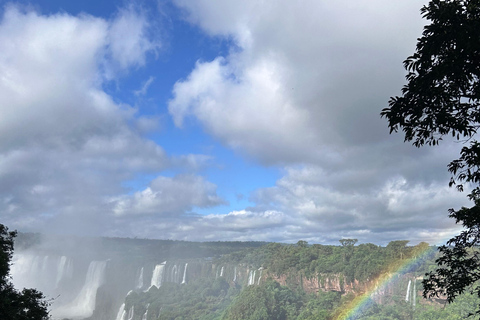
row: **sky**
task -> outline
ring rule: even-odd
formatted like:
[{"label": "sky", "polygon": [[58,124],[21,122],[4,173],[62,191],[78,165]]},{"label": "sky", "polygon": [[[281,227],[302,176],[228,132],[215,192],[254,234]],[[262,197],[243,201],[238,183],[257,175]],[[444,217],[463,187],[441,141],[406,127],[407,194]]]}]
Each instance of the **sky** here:
[{"label": "sky", "polygon": [[128,237],[198,241],[265,241],[337,244],[342,237],[383,245],[393,240],[408,239],[413,245],[423,240],[431,244],[442,243],[460,230],[446,210],[469,204],[465,194],[448,188],[447,164],[457,157],[462,144],[446,140],[436,147],[416,148],[404,142],[401,133],[390,135],[387,122],[378,115],[392,96],[399,95],[406,79],[402,61],[413,53],[426,21],[421,18],[420,9],[426,1],[340,0],[273,0],[71,1],[53,0],[0,2],[0,222],[18,231],[95,236]]}]

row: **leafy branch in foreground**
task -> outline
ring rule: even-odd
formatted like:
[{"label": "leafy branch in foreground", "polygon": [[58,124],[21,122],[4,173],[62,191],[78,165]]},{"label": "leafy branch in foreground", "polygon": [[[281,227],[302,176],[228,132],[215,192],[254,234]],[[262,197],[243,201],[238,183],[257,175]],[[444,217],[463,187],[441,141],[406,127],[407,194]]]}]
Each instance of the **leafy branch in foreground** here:
[{"label": "leafy branch in foreground", "polygon": [[390,98],[389,107],[382,110],[381,115],[389,121],[390,134],[400,129],[404,132],[406,142],[412,142],[414,146],[437,145],[443,137],[448,135],[461,142],[471,144],[462,148],[459,159],[453,160],[447,167],[452,176],[449,185],[454,186],[461,192],[466,185],[473,187],[468,197],[475,204],[470,208],[463,207],[459,210],[449,209],[449,216],[465,228],[462,232],[448,241],[446,245],[440,247],[441,256],[436,260],[438,267],[435,271],[428,273],[424,283],[424,297],[446,295],[449,302],[453,301],[460,293],[469,292],[480,296],[480,286],[476,283],[480,278],[480,260],[478,250],[480,230],[480,143],[474,139],[480,124],[480,0],[432,0],[421,9],[422,16],[431,22],[425,27],[422,36],[418,40],[415,53],[404,61],[407,83],[402,89],[402,96]]}]

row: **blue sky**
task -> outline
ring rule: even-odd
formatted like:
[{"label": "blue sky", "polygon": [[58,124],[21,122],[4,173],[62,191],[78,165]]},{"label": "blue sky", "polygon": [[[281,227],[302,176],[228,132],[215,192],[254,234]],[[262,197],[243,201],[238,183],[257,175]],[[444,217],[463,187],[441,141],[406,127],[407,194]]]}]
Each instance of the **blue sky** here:
[{"label": "blue sky", "polygon": [[383,244],[400,239],[440,243],[459,230],[447,217],[447,209],[467,204],[465,195],[449,189],[446,164],[455,157],[461,145],[446,141],[441,147],[417,149],[403,143],[401,135],[389,135],[386,121],[378,116],[390,97],[399,93],[404,81],[403,60],[412,53],[425,21],[421,20],[419,1],[304,1],[136,1],[31,1],[1,2],[0,33],[0,162],[0,222],[21,231],[189,240],[249,240],[295,242],[301,239],[318,243],[335,243],[342,238],[358,238],[360,242]]}]

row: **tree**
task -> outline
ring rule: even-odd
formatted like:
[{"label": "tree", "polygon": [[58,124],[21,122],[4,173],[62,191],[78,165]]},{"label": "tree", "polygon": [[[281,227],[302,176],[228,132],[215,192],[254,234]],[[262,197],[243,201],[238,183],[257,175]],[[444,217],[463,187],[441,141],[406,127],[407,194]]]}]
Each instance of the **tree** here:
[{"label": "tree", "polygon": [[406,249],[406,245],[407,245],[409,241],[407,240],[397,240],[395,241],[390,241],[386,248],[389,256],[389,257],[393,259],[403,259],[406,257],[404,257]]},{"label": "tree", "polygon": [[0,319],[19,320],[44,320],[49,319],[47,307],[49,303],[45,301],[42,293],[34,289],[24,289],[21,291],[16,290],[10,280],[9,276],[11,259],[13,251],[14,239],[17,233],[15,231],[9,232],[6,226],[0,224]]},{"label": "tree", "polygon": [[343,239],[339,240],[339,241],[343,247],[353,247],[358,241],[358,239]]},{"label": "tree", "polygon": [[358,239],[341,239],[339,241],[343,247],[344,248],[343,252],[344,262],[348,263],[350,259],[350,258],[353,254],[354,249],[354,245],[357,243]]},{"label": "tree", "polygon": [[480,124],[480,0],[432,0],[421,9],[422,16],[430,21],[418,40],[415,53],[404,61],[407,84],[403,87],[401,97],[392,97],[389,102],[389,107],[382,110],[381,115],[387,119],[391,134],[401,129],[405,136],[405,142],[412,142],[414,146],[437,145],[445,135],[449,135],[465,144],[460,153],[460,157],[449,164],[448,169],[452,175],[449,185],[463,192],[465,183],[473,188],[467,196],[473,203],[472,208],[450,209],[449,216],[464,227],[463,231],[439,248],[441,255],[436,261],[438,267],[423,281],[425,298],[445,293],[449,302],[453,301],[458,295],[466,291],[480,295],[480,287],[477,282],[480,278],[480,257],[478,251],[480,240],[480,143],[474,139]]}]

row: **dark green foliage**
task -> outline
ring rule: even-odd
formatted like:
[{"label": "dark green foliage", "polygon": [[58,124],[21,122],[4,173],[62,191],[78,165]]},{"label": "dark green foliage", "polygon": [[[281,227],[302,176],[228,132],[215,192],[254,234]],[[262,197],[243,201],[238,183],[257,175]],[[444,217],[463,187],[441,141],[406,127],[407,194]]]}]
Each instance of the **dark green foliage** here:
[{"label": "dark green foliage", "polygon": [[480,95],[480,87],[479,83],[480,71],[480,8],[478,0],[461,1],[457,0],[432,0],[420,10],[424,17],[432,22],[424,28],[423,35],[418,41],[415,53],[404,61],[404,65],[408,73],[406,77],[408,83],[402,88],[402,96],[391,98],[389,108],[383,109],[381,115],[387,118],[391,132],[397,131],[401,128],[405,134],[405,141],[413,141],[415,146],[436,145],[443,136],[449,134],[458,139],[462,137],[470,137],[476,133],[480,119],[479,101]]},{"label": "dark green foliage", "polygon": [[16,232],[9,232],[6,226],[0,224],[0,319],[19,320],[44,320],[48,319],[48,304],[44,299],[43,294],[33,289],[24,289],[21,291],[16,290],[11,282],[9,277],[10,267],[10,263],[13,251],[14,240]]},{"label": "dark green foliage", "polygon": [[186,319],[197,319],[208,320],[220,319],[223,312],[232,301],[233,297],[239,294],[239,288],[231,287],[223,277],[212,280],[207,278],[202,278],[189,282],[188,285],[172,283],[165,283],[159,288],[153,287],[147,292],[134,292],[127,296],[126,303],[126,310],[129,310],[133,304],[135,313],[140,319],[148,308],[147,319],[163,320]]},{"label": "dark green foliage", "polygon": [[326,320],[330,318],[332,314],[332,311],[338,307],[341,297],[340,292],[319,292],[318,295],[313,295],[309,297],[308,301],[302,310],[297,319],[300,320]]},{"label": "dark green foliage", "polygon": [[406,77],[408,83],[402,88],[402,96],[390,98],[389,107],[382,110],[381,116],[387,118],[391,132],[403,130],[406,141],[413,141],[414,146],[435,145],[446,135],[450,135],[456,140],[464,139],[469,145],[462,148],[459,159],[453,160],[447,167],[452,176],[449,185],[463,192],[465,183],[473,188],[467,197],[474,202],[474,207],[457,210],[449,209],[449,216],[466,229],[461,234],[449,240],[445,246],[440,247],[441,256],[437,261],[439,267],[436,271],[430,272],[424,283],[424,295],[430,297],[445,293],[450,303],[460,294],[468,291],[480,296],[480,286],[475,284],[480,278],[480,260],[478,256],[477,249],[480,244],[480,186],[480,145],[474,138],[480,124],[480,0],[432,0],[421,9],[422,16],[430,21],[418,40],[415,53],[403,62],[408,73]]},{"label": "dark green foliage", "polygon": [[[259,319],[272,320],[310,320],[335,319],[343,314],[349,304],[361,291],[337,291],[308,293],[303,290],[303,282],[316,280],[320,283],[329,279],[336,279],[343,284],[373,282],[384,272],[394,273],[409,260],[408,276],[395,275],[399,281],[386,291],[379,304],[372,303],[370,308],[366,308],[350,319],[393,319],[397,320],[424,319],[461,319],[456,314],[464,316],[474,311],[479,298],[461,295],[456,301],[444,308],[436,301],[429,301],[430,305],[425,305],[417,294],[416,307],[410,302],[405,302],[408,280],[413,280],[430,268],[435,258],[435,253],[425,255],[430,252],[428,244],[422,243],[415,246],[407,246],[408,240],[399,240],[390,242],[385,248],[370,243],[351,246],[351,256],[348,263],[344,262],[344,246],[270,244],[260,247],[233,253],[208,262],[203,261],[209,271],[189,280],[187,284],[163,283],[159,289],[154,287],[147,292],[133,292],[126,298],[126,310],[134,306],[135,319],[141,319],[148,307],[147,320],[167,320],[190,319],[213,320]],[[262,266],[263,276],[261,282],[255,281],[255,285],[246,286],[245,271],[255,269],[252,265]],[[237,272],[243,273],[243,280],[231,281],[233,265],[237,267]],[[203,269],[201,260],[189,262],[189,268]],[[226,277],[217,276],[223,265]],[[419,279],[416,283],[416,292],[422,290]],[[273,279],[277,275],[281,276],[283,285]],[[332,272],[318,272],[327,269]]]},{"label": "dark green foliage", "polygon": [[303,296],[280,284],[270,279],[259,286],[250,286],[244,289],[238,297],[233,302],[221,320],[282,320],[297,319],[300,310],[303,304]]}]

